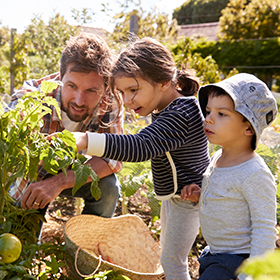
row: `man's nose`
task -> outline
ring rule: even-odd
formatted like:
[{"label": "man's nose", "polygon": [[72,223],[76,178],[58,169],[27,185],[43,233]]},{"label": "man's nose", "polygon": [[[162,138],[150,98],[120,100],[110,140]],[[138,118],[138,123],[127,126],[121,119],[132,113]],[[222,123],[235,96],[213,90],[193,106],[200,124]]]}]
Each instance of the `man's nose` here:
[{"label": "man's nose", "polygon": [[75,103],[79,106],[80,106],[84,105],[85,101],[85,97],[83,92],[80,90],[79,89],[76,93],[75,98]]}]

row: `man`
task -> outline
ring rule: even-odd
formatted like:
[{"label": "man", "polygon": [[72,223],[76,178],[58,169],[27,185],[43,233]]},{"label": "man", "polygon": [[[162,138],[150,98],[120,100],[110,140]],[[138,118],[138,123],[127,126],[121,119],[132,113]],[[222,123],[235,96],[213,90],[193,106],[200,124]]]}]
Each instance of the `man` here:
[{"label": "man", "polygon": [[[97,35],[82,33],[68,41],[62,53],[60,64],[60,73],[56,73],[38,80],[32,80],[25,82],[22,88],[14,93],[9,107],[13,108],[25,92],[38,91],[43,80],[63,82],[51,94],[57,101],[61,110],[62,120],[59,119],[56,110],[52,107],[52,114],[46,115],[43,119],[42,133],[49,134],[66,129],[70,131],[86,131],[123,134],[122,102],[119,96],[115,95],[108,90],[109,78],[113,60],[111,52],[105,41]],[[62,172],[52,177],[39,165],[38,172],[38,181],[31,183],[22,179],[18,180],[10,190],[10,194],[21,203],[23,209],[39,209],[43,215],[49,203],[59,195],[71,196],[75,180],[73,171],[69,170],[66,177]],[[76,192],[75,196],[84,198],[85,204],[82,214],[92,214],[104,217],[112,217],[118,201],[120,185],[115,174],[122,168],[121,162],[92,156],[87,162],[100,178],[99,185],[101,192],[101,197],[97,202],[92,196],[90,190],[90,183],[85,184]]]}]

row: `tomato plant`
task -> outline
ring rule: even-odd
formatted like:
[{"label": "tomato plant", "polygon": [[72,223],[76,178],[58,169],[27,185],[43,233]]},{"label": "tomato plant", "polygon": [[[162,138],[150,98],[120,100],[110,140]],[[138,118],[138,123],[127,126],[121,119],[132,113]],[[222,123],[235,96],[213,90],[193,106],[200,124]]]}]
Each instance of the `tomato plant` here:
[{"label": "tomato plant", "polygon": [[66,175],[67,168],[71,167],[75,174],[75,182],[74,189],[76,190],[85,183],[89,175],[92,179],[92,188],[97,188],[98,177],[89,165],[84,165],[86,158],[81,155],[77,154],[76,144],[72,133],[65,131],[58,134],[58,138],[53,139],[49,142],[40,131],[41,119],[47,114],[51,114],[51,106],[55,107],[60,118],[60,112],[56,99],[46,95],[52,92],[58,85],[57,83],[43,81],[41,87],[41,92],[32,92],[25,94],[14,109],[4,112],[2,105],[0,108],[0,163],[1,170],[0,175],[0,220],[4,222],[3,211],[5,202],[8,196],[9,189],[14,181],[19,177],[28,177],[32,181],[37,181],[37,167],[41,161],[44,169],[49,173],[55,175],[60,169]]},{"label": "tomato plant", "polygon": [[65,131],[58,133],[57,137],[48,142],[40,131],[41,121],[44,116],[52,112],[52,108],[55,107],[60,118],[60,111],[56,100],[48,95],[57,87],[58,83],[48,82],[43,82],[41,86],[41,92],[31,92],[24,95],[14,109],[4,108],[0,103],[0,219],[0,234],[13,233],[20,239],[23,247],[22,251],[18,259],[14,260],[20,251],[18,247],[10,247],[13,243],[7,240],[2,242],[10,248],[5,251],[12,254],[6,260],[3,254],[0,263],[0,279],[4,280],[13,279],[69,279],[61,274],[61,269],[66,266],[65,261],[67,254],[66,245],[57,240],[53,243],[36,244],[37,240],[36,234],[39,230],[39,221],[44,219],[37,210],[31,209],[24,211],[21,207],[16,205],[14,200],[9,196],[9,190],[14,181],[19,177],[28,178],[32,181],[37,181],[37,168],[41,164],[48,173],[54,175],[61,171],[67,176],[66,169],[71,169],[75,174],[75,183],[73,192],[78,190],[87,181],[88,177],[92,177],[92,193],[96,194],[96,200],[101,193],[97,185],[98,177],[88,164],[84,164],[87,159],[83,156],[77,153],[76,144],[72,133]]}]

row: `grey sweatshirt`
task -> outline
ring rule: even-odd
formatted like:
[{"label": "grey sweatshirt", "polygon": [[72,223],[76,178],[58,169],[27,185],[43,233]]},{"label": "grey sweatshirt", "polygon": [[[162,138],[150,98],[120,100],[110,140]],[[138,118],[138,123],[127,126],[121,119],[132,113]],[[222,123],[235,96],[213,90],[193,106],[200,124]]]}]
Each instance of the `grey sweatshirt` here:
[{"label": "grey sweatshirt", "polygon": [[200,199],[200,221],[202,233],[206,241],[210,248],[210,253],[231,253],[235,254],[248,253],[250,257],[262,254],[275,248],[275,244],[277,236],[276,227],[276,187],[273,175],[262,158],[258,155],[252,159],[236,166],[223,168],[213,166],[221,154],[221,150],[213,155],[211,162],[204,174]]}]

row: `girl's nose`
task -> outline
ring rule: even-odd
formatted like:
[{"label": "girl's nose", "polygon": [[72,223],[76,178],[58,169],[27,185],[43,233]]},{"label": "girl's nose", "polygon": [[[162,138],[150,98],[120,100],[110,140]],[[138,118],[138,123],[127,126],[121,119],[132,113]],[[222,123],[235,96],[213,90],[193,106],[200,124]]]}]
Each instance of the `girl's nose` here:
[{"label": "girl's nose", "polygon": [[131,99],[128,95],[124,95],[123,97],[123,101],[125,105],[131,103]]},{"label": "girl's nose", "polygon": [[210,114],[208,114],[205,119],[205,122],[209,124],[213,124],[214,123],[212,118],[211,118]]},{"label": "girl's nose", "polygon": [[132,103],[135,96],[135,94],[124,94],[123,99],[125,106],[127,104],[131,104]]}]

